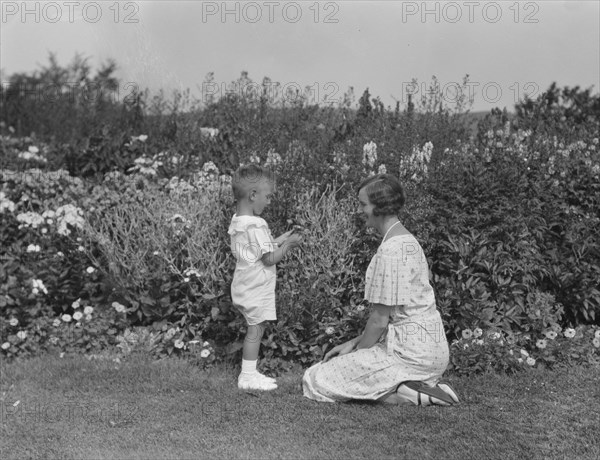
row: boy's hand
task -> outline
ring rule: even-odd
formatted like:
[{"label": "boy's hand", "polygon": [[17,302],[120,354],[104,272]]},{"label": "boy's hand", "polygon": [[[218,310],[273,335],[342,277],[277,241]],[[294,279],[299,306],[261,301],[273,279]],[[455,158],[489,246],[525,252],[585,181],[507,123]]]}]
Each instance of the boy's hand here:
[{"label": "boy's hand", "polygon": [[282,234],[274,240],[277,244],[281,245],[282,244],[293,234],[293,230],[291,230]]},{"label": "boy's hand", "polygon": [[302,238],[302,236],[296,233],[293,233],[288,237],[286,241],[286,246],[287,244],[289,248],[294,248],[300,246]]}]

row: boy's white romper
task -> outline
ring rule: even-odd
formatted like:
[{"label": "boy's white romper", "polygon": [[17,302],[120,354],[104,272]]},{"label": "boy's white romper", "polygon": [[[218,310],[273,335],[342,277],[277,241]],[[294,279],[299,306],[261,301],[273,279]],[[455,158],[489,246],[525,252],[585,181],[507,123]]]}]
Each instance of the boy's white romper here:
[{"label": "boy's white romper", "polygon": [[275,298],[276,268],[275,264],[267,266],[261,260],[263,255],[274,251],[276,246],[266,221],[258,216],[238,216],[234,214],[228,232],[231,237],[231,249],[236,259],[236,265],[231,288],[231,295],[233,303],[241,312],[247,320],[248,325],[255,325],[265,321],[276,320]]}]

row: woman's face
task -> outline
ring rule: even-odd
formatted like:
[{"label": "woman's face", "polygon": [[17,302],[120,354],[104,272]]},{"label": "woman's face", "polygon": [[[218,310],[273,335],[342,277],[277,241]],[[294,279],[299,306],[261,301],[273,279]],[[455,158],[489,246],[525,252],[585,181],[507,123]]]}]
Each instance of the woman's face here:
[{"label": "woman's face", "polygon": [[376,227],[375,222],[376,216],[373,215],[373,211],[374,205],[370,202],[365,188],[362,188],[359,192],[358,197],[360,210],[366,217],[366,225],[369,227]]}]

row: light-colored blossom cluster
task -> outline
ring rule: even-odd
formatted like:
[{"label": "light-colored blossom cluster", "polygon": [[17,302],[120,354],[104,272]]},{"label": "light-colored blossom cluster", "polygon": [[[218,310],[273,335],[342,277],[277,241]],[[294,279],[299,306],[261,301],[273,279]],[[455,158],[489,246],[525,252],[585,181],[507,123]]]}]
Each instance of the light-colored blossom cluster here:
[{"label": "light-colored blossom cluster", "polygon": [[225,190],[230,191],[231,177],[227,175],[220,175],[219,169],[216,166],[212,161],[206,161],[201,170],[192,177],[192,184],[198,189],[207,193],[216,193]]},{"label": "light-colored blossom cluster", "polygon": [[0,213],[2,213],[6,210],[8,210],[8,212],[14,212],[15,208],[15,203],[7,198],[6,194],[4,192],[0,191]]},{"label": "light-colored blossom cluster", "polygon": [[377,160],[377,143],[371,141],[363,145],[363,154],[362,163],[365,168],[371,170],[373,169]]},{"label": "light-colored blossom cluster", "polygon": [[248,160],[250,164],[260,164],[260,158],[256,152],[252,152]]},{"label": "light-colored blossom cluster", "polygon": [[202,137],[211,138],[215,138],[219,133],[219,129],[215,128],[203,127],[200,128],[200,132],[202,136]]},{"label": "light-colored blossom cluster", "polygon": [[159,167],[163,166],[163,162],[144,155],[134,160],[135,165],[128,169],[128,172],[138,172],[141,174],[149,176],[156,176]]},{"label": "light-colored blossom cluster", "polygon": [[176,195],[181,194],[190,193],[196,191],[196,187],[195,187],[186,181],[177,177],[172,177],[166,185],[166,187],[170,192]]},{"label": "light-colored blossom cluster", "polygon": [[47,288],[45,286],[42,280],[38,279],[33,279],[32,282],[33,287],[32,288],[32,294],[37,295],[41,290],[44,294],[48,294]]},{"label": "light-colored blossom cluster", "polygon": [[38,147],[33,146],[29,146],[28,151],[20,152],[17,157],[26,161],[35,161],[43,163],[47,163],[47,159],[44,157],[40,155],[38,155],[39,151]]},{"label": "light-colored blossom cluster", "polygon": [[131,142],[137,142],[135,141],[144,142],[148,139],[148,136],[144,134],[142,134],[138,136],[131,136]]},{"label": "light-colored blossom cluster", "polygon": [[119,313],[122,313],[126,311],[126,307],[118,302],[114,301],[116,302],[112,302],[111,306]]},{"label": "light-colored blossom cluster", "polygon": [[56,210],[54,215],[56,219],[58,227],[57,232],[62,235],[69,235],[70,231],[68,228],[68,224],[79,229],[83,228],[84,223],[85,223],[82,210],[74,205],[69,204],[61,206]]},{"label": "light-colored blossom cluster", "polygon": [[22,222],[19,228],[25,227],[29,227],[36,228],[41,225],[45,223],[43,216],[35,212],[27,211],[28,212],[17,214],[17,221]]},{"label": "light-colored blossom cluster", "polygon": [[282,160],[281,156],[272,149],[269,149],[267,153],[267,158],[264,164],[265,167],[275,167],[281,164]]}]

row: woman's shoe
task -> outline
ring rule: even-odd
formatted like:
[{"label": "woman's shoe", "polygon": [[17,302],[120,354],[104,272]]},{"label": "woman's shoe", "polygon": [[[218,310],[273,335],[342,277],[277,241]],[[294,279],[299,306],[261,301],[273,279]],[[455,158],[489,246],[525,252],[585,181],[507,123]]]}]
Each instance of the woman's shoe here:
[{"label": "woman's shoe", "polygon": [[408,381],[402,383],[398,388],[396,392],[399,398],[410,402],[415,405],[420,406],[438,405],[447,406],[452,405],[459,401],[457,397],[455,401],[447,392],[440,388],[436,387],[430,387],[422,382],[414,381]]},{"label": "woman's shoe", "polygon": [[437,387],[444,391],[447,395],[448,394],[455,404],[459,403],[459,399],[456,393],[450,385],[446,383],[438,383]]}]

